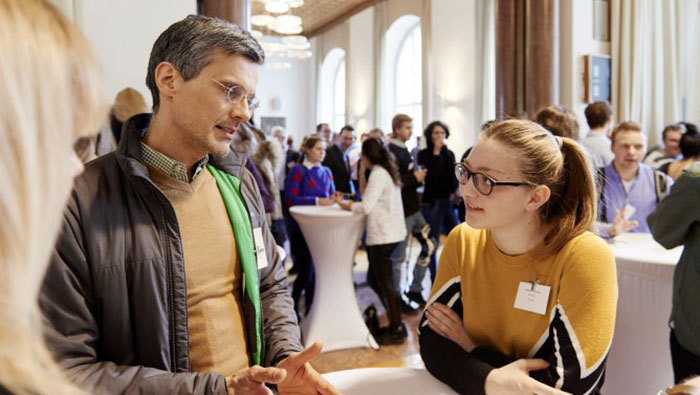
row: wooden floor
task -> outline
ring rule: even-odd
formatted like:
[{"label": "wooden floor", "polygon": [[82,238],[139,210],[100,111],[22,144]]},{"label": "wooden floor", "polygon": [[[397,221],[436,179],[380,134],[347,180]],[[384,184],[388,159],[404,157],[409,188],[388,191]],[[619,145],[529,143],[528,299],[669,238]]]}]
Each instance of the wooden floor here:
[{"label": "wooden floor", "polygon": [[[420,357],[416,329],[420,319],[420,312],[413,314],[404,314],[402,318],[409,332],[407,341],[401,345],[383,346],[378,350],[373,350],[369,348],[357,348],[323,353],[311,362],[315,369],[322,373],[358,368],[375,367],[423,367],[423,363]],[[359,308],[362,313],[369,305],[374,304],[380,316],[381,327],[387,325],[386,313],[377,296],[366,283],[367,263],[366,251],[358,250],[355,259],[356,264],[353,271],[353,278],[356,285],[356,294]],[[428,296],[429,292],[430,280],[428,272],[424,281],[424,298]],[[413,257],[420,248],[417,243],[412,247]],[[402,282],[404,289],[407,280],[405,270],[402,276]]]}]

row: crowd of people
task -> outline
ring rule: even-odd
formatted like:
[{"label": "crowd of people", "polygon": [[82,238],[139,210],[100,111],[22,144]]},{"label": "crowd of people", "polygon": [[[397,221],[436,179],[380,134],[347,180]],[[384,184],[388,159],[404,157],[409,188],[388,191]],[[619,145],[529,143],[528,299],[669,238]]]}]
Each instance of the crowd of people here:
[{"label": "crowd of people", "polygon": [[[264,133],[249,120],[259,103],[255,93],[264,53],[257,41],[240,27],[212,17],[190,16],[169,26],[154,43],[145,77],[154,104],[150,114],[136,89],[122,90],[111,110],[102,98],[104,89],[98,61],[81,33],[45,0],[0,0],[0,169],[0,270],[3,278],[0,335],[0,393],[244,393],[339,394],[308,362],[323,350],[320,342],[303,349],[299,324],[313,302],[315,278],[308,242],[288,210],[295,205],[335,206],[368,216],[363,244],[369,260],[368,283],[386,308],[389,325],[372,333],[380,345],[402,344],[409,335],[401,314],[422,311],[418,331],[421,357],[430,373],[462,394],[599,394],[613,335],[618,292],[614,257],[605,240],[626,232],[650,232],[664,247],[687,246],[676,270],[670,337],[676,386],[667,393],[692,392],[700,370],[699,277],[697,254],[699,241],[700,139],[693,123],[669,124],[663,131],[663,146],[646,153],[647,136],[640,125],[632,121],[614,122],[611,107],[602,101],[589,105],[585,113],[591,131],[582,139],[574,113],[560,106],[543,107],[532,119],[493,120],[483,125],[474,145],[457,160],[447,145],[449,125],[436,120],[423,128],[422,145],[409,152],[414,120],[402,113],[394,116],[389,135],[376,128],[361,135],[349,124],[334,134],[326,122],[297,145],[281,126]],[[412,240],[420,245],[409,284],[401,284],[400,273]],[[286,270],[281,250],[288,244],[293,268]],[[432,285],[429,299],[424,298],[428,271]],[[290,293],[289,272],[297,273]]]}]

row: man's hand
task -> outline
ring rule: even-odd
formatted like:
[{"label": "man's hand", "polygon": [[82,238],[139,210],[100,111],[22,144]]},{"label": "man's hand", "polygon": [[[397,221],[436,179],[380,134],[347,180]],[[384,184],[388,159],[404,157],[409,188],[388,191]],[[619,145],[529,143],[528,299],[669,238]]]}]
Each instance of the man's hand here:
[{"label": "man's hand", "polygon": [[273,392],[265,386],[265,383],[278,384],[286,377],[287,373],[284,369],[276,368],[265,368],[256,365],[252,367],[242,369],[230,377],[226,378],[228,393],[232,395],[242,394],[263,395],[273,395]]},{"label": "man's hand", "polygon": [[426,175],[427,173],[427,169],[422,169],[420,170],[416,170],[413,174],[415,175],[414,176],[419,183],[423,183],[425,180]]},{"label": "man's hand", "polygon": [[566,393],[539,382],[529,376],[529,371],[545,369],[550,365],[543,359],[520,359],[501,368],[492,370],[487,376],[485,386],[485,393],[488,395],[530,395],[534,394],[543,395],[565,395]]},{"label": "man's hand", "polygon": [[666,394],[671,395],[700,395],[700,376],[698,376],[671,387],[666,390]]},{"label": "man's hand", "polygon": [[304,395],[308,394],[315,395],[319,394],[328,395],[340,395],[340,392],[324,379],[308,362],[320,354],[322,347],[321,342],[316,342],[306,349],[300,352],[292,354],[280,362],[277,367],[286,371],[286,376],[277,386],[278,390],[281,395]]},{"label": "man's hand", "polygon": [[630,221],[624,217],[623,210],[616,210],[612,226],[609,232],[611,237],[615,237],[621,233],[627,232],[637,227],[638,223],[636,220]]},{"label": "man's hand", "polygon": [[452,309],[441,303],[434,302],[427,310],[427,321],[430,328],[438,334],[454,342],[463,348],[465,351],[470,352],[474,349],[475,345],[469,337],[463,324],[462,318],[457,315]]}]

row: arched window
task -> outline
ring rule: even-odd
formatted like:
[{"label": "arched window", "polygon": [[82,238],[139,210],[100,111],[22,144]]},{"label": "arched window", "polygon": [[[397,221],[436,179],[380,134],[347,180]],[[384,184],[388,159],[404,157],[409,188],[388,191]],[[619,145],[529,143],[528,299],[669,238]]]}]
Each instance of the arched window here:
[{"label": "arched window", "polygon": [[419,23],[415,23],[415,25],[407,32],[399,47],[395,67],[395,88],[394,93],[395,97],[396,113],[403,113],[412,117],[414,127],[419,131],[422,127],[422,72],[421,29]]},{"label": "arched window", "polygon": [[334,77],[333,102],[333,119],[332,128],[337,132],[346,124],[345,115],[345,89],[346,63],[344,57],[338,66]]},{"label": "arched window", "polygon": [[346,77],[345,56],[345,52],[339,48],[333,48],[326,56],[321,66],[320,84],[318,110],[319,108],[317,123],[326,122],[331,125],[332,130],[337,131],[345,124],[345,81]]},{"label": "arched window", "polygon": [[420,17],[413,15],[406,15],[399,18],[390,26],[385,35],[385,46],[383,57],[381,94],[381,122],[384,128],[391,131],[391,118],[398,113],[408,114],[413,120],[414,135],[412,139],[406,143],[409,148],[415,147],[415,138],[423,127],[422,88],[422,50]]}]

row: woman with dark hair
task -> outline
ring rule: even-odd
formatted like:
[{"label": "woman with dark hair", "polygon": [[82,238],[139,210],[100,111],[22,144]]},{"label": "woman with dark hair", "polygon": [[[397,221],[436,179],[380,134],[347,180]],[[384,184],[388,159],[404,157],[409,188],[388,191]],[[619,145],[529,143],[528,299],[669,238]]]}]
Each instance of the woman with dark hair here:
[{"label": "woman with dark hair", "polygon": [[365,188],[362,202],[347,202],[342,200],[342,194],[337,193],[335,199],[343,209],[367,215],[366,241],[369,266],[368,282],[380,298],[388,313],[389,326],[381,330],[375,339],[382,345],[403,343],[408,334],[401,320],[401,298],[394,286],[392,257],[397,257],[396,250],[407,234],[404,218],[399,172],[396,164],[387,148],[376,139],[370,137],[362,145],[361,168],[360,174],[362,178],[365,174],[364,169],[370,170],[370,175]]},{"label": "woman with dark hair", "polygon": [[[417,160],[418,165],[427,169],[424,191],[422,201],[422,211],[431,228],[431,236],[438,242],[443,229],[447,235],[459,222],[452,199],[457,189],[458,183],[453,170],[456,161],[454,153],[446,147],[446,140],[450,135],[448,126],[440,121],[434,121],[427,126],[424,131],[424,137],[427,147],[419,152]],[[430,265],[431,277],[434,281],[436,273],[436,262],[435,255],[432,255]]]}]

